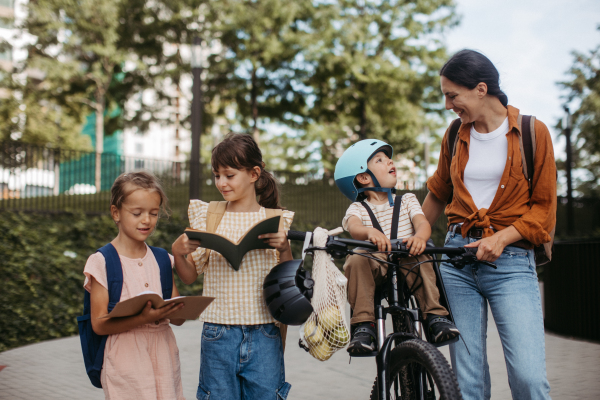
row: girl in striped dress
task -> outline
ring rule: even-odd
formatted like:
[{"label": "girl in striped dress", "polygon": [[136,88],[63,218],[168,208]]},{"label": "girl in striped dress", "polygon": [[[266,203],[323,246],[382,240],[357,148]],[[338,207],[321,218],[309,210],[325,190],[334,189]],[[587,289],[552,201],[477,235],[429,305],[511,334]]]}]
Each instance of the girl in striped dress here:
[{"label": "girl in striped dress", "polygon": [[[265,277],[274,266],[281,262],[291,260],[292,256],[286,233],[292,222],[294,213],[281,208],[276,180],[265,168],[260,149],[250,135],[229,133],[213,150],[211,161],[216,185],[226,202],[225,210],[215,232],[234,242],[240,239],[251,226],[267,217],[267,209],[277,209],[282,221],[278,232],[259,236],[274,249],[253,249],[245,255],[238,271],[234,270],[223,256],[216,252],[206,252],[199,241],[189,240],[186,235],[181,235],[173,244],[172,249],[178,274],[184,283],[192,284],[200,274],[204,274],[204,295],[216,298],[200,318],[204,321],[201,343],[201,363],[197,398],[201,400],[211,398],[223,400],[256,399],[286,399],[291,386],[285,381],[282,334],[268,310],[262,292],[262,285]],[[192,200],[188,209],[191,228],[206,230],[209,204],[200,200]]]}]

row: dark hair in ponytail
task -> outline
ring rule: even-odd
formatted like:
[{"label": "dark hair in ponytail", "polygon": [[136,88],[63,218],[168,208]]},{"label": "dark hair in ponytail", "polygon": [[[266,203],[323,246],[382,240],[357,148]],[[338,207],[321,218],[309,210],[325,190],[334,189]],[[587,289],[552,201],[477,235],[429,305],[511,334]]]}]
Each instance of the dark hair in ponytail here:
[{"label": "dark hair in ponytail", "polygon": [[465,49],[453,55],[440,70],[440,75],[445,77],[456,84],[472,89],[482,82],[486,84],[488,89],[487,93],[498,98],[504,107],[508,106],[508,99],[505,93],[500,89],[499,82],[499,73],[493,64],[487,57],[480,53],[473,50]]},{"label": "dark hair in ponytail", "polygon": [[213,170],[217,171],[220,167],[250,170],[258,166],[261,171],[259,178],[255,183],[255,187],[256,193],[259,198],[258,203],[265,208],[278,209],[283,209],[279,203],[279,190],[277,181],[272,174],[265,169],[265,165],[262,159],[262,152],[254,140],[251,135],[247,134],[230,132],[212,151],[211,164]]}]

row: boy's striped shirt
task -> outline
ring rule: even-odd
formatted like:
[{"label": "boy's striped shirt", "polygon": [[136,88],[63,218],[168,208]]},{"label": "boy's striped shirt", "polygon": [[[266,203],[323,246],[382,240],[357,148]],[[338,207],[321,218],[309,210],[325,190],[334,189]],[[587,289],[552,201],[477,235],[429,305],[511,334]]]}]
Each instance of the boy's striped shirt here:
[{"label": "boy's striped shirt", "polygon": [[[406,238],[414,235],[415,231],[412,222],[413,218],[418,214],[425,215],[422,211],[421,206],[415,195],[411,193],[406,193],[401,198],[402,202],[399,217],[397,239]],[[371,208],[386,236],[390,238],[392,221],[393,209],[388,202],[381,205],[374,205],[365,200],[365,203]],[[348,232],[348,220],[352,215],[360,218],[364,226],[373,227],[370,217],[367,211],[360,202],[354,202],[348,208],[342,223],[343,228]]]}]

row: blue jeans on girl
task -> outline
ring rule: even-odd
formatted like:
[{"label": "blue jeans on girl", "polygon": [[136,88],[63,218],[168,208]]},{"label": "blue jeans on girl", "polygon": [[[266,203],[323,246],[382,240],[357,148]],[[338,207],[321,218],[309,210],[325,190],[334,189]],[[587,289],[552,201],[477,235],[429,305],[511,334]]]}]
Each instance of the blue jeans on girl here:
[{"label": "blue jeans on girl", "polygon": [[282,342],[280,331],[273,323],[260,325],[227,325],[204,323],[201,342],[201,363],[197,400],[259,400],[264,399],[285,400],[291,387],[285,380],[284,364]]},{"label": "blue jeans on girl", "polygon": [[[450,346],[451,360],[464,400],[491,399],[491,385],[486,344],[488,320],[488,302],[498,329],[504,352],[511,392],[514,399],[550,399],[549,392],[550,388],[546,375],[544,328],[539,288],[533,251],[508,245],[496,261],[497,269],[478,263],[459,270],[446,263],[442,263],[441,271],[455,323],[468,347],[460,340]],[[445,247],[460,247],[477,240],[468,237],[464,238],[458,233],[449,231],[446,237]]]}]

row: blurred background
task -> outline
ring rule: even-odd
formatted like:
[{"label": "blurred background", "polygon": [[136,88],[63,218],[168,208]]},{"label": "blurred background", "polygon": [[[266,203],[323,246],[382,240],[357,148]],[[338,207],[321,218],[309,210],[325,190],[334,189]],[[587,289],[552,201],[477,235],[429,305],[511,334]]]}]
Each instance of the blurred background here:
[{"label": "blurred background", "polygon": [[[75,316],[81,312],[83,267],[89,255],[117,235],[109,215],[109,188],[120,173],[144,168],[158,175],[167,189],[172,211],[170,218],[163,218],[149,242],[167,249],[186,226],[188,199],[219,200],[210,168],[211,149],[230,131],[252,134],[261,147],[268,170],[272,170],[281,182],[282,205],[296,212],[293,230],[312,230],[315,226],[338,227],[349,203],[332,182],[336,160],[351,143],[366,138],[379,138],[393,145],[398,172],[397,190],[415,192],[421,202],[427,193],[425,181],[436,169],[441,139],[454,114],[445,110],[439,86],[439,68],[455,52],[467,47],[486,54],[500,71],[501,85],[511,104],[545,122],[552,134],[559,173],[557,239],[557,260],[537,271],[545,285],[547,327],[557,332],[600,341],[600,323],[582,317],[582,327],[562,322],[577,292],[582,316],[598,312],[600,275],[592,269],[600,260],[600,3],[588,0],[573,2],[565,0],[488,2],[479,0],[297,0],[293,2],[276,0],[79,0],[0,0],[0,320],[0,351],[42,340],[76,334]],[[442,217],[432,231],[435,242],[440,245],[447,226]],[[184,295],[201,292],[202,280],[191,286],[178,285]]]}]

